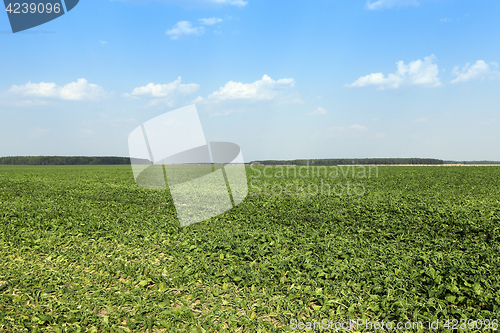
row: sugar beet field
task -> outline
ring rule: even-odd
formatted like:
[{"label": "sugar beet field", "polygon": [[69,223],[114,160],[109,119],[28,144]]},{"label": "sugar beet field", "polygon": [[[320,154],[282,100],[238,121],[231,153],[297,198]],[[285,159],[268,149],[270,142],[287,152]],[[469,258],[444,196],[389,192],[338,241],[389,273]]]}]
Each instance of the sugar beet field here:
[{"label": "sugar beet field", "polygon": [[[336,177],[326,174],[304,177],[280,172],[279,168],[247,167],[249,194],[241,204],[226,213],[200,223],[180,228],[169,192],[141,189],[135,185],[130,166],[0,166],[0,332],[268,332],[297,331],[325,320],[329,324],[360,320],[375,322],[439,322],[438,332],[462,327],[467,331],[493,331],[500,314],[500,167],[378,166],[378,175],[362,175],[341,169]],[[364,326],[357,326],[347,331],[376,331]],[[312,327],[316,331],[336,331],[329,328]],[[418,326],[404,331],[422,331]],[[328,194],[327,185],[336,189]]]}]

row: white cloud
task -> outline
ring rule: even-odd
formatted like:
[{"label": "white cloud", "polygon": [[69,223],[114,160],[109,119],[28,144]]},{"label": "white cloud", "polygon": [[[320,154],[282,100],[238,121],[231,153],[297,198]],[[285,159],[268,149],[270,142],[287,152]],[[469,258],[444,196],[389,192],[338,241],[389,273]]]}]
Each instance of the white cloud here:
[{"label": "white cloud", "polygon": [[447,18],[443,18],[439,20],[444,23],[451,22],[451,19]]},{"label": "white cloud", "polygon": [[463,67],[460,72],[458,65],[454,68],[452,74],[457,76],[451,83],[465,82],[476,79],[483,79],[487,77],[498,76],[498,72],[492,69],[492,67],[498,67],[498,63],[492,62],[489,64],[482,60],[479,60],[471,66],[469,62]]},{"label": "white cloud", "polygon": [[203,97],[199,96],[197,98],[190,102],[192,103],[189,104],[195,104],[200,103],[200,104],[205,102],[205,99]]},{"label": "white cloud", "polygon": [[170,36],[172,40],[176,40],[183,36],[187,36],[194,35],[196,36],[204,34],[206,28],[202,27],[193,27],[190,21],[182,21],[178,22],[177,22],[175,26],[171,29],[166,31],[166,34]]},{"label": "white cloud", "polygon": [[145,86],[134,88],[131,94],[124,94],[123,97],[137,96],[160,97],[169,97],[173,95],[178,93],[183,94],[190,94],[194,92],[199,89],[199,85],[194,83],[188,84],[181,84],[182,80],[180,75],[176,80],[170,83],[166,84],[158,84],[150,83]]},{"label": "white cloud", "polygon": [[61,87],[56,85],[55,83],[48,83],[42,82],[37,84],[29,82],[27,84],[19,86],[14,85],[9,89],[9,93],[28,97],[49,98],[55,98],[65,100],[97,100],[105,96],[106,94],[103,88],[95,84],[89,84],[86,79],[82,78],[77,80],[77,82],[73,82]]},{"label": "white cloud", "polygon": [[19,86],[13,85],[9,90],[10,93],[24,95],[24,96],[45,97],[45,98],[50,97],[57,97],[59,94],[59,89],[55,83],[48,83],[42,82],[37,84],[29,82],[27,84]]},{"label": "white cloud", "polygon": [[104,90],[97,85],[93,84],[89,84],[87,80],[83,79],[78,79],[78,81],[70,83],[61,88],[60,95],[62,99],[71,100],[84,100],[88,99],[91,100],[95,100],[99,99],[105,95]]},{"label": "white cloud", "polygon": [[279,91],[293,87],[295,83],[294,79],[290,78],[279,79],[275,81],[267,75],[264,75],[261,79],[251,83],[245,84],[245,83],[230,81],[227,83],[217,91],[208,96],[209,100],[217,101],[232,100],[250,100],[254,101],[261,100],[270,100],[276,97]]},{"label": "white cloud", "polygon": [[106,45],[108,43],[105,41],[100,40],[100,42],[102,45]]},{"label": "white cloud", "polygon": [[323,115],[327,114],[327,111],[321,107],[317,107],[319,108],[316,108],[313,112],[306,114],[310,116],[315,115]]},{"label": "white cloud", "polygon": [[200,23],[204,25],[213,25],[217,23],[219,23],[223,21],[221,18],[211,17],[213,18],[205,18],[199,19]]},{"label": "white cloud", "polygon": [[373,73],[360,78],[351,84],[345,85],[345,87],[352,88],[358,88],[372,85],[377,86],[382,90],[385,89],[396,89],[405,85],[414,85],[436,87],[441,86],[440,80],[437,76],[439,73],[438,65],[434,63],[435,57],[436,56],[432,55],[424,58],[424,61],[418,60],[411,62],[406,66],[403,61],[397,62],[397,70],[396,72],[385,77],[383,73]]},{"label": "white cloud", "polygon": [[428,120],[428,119],[424,117],[420,117],[422,118],[415,119],[415,122],[427,122]]},{"label": "white cloud", "polygon": [[381,132],[379,132],[375,134],[375,138],[383,138],[385,137],[385,133]]},{"label": "white cloud", "polygon": [[182,84],[182,80],[180,76],[174,81],[167,84],[158,84],[150,83],[145,86],[134,88],[131,94],[126,93],[121,96],[125,97],[134,98],[144,97],[155,98],[149,102],[148,106],[155,106],[161,104],[166,104],[170,107],[174,106],[178,98],[184,96],[191,94],[198,90],[200,86],[196,83]]},{"label": "white cloud", "polygon": [[420,5],[418,0],[368,0],[366,3],[366,9],[371,10],[376,10],[380,9],[396,7],[409,6],[416,6]]}]

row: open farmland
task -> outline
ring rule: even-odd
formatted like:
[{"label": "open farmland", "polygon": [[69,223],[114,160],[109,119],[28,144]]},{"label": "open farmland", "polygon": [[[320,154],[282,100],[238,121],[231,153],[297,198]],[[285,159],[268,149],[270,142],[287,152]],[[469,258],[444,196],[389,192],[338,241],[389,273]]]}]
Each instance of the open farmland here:
[{"label": "open farmland", "polygon": [[[350,319],[368,319],[372,321],[428,321],[452,319],[500,319],[500,166],[458,167],[379,166],[363,177],[358,168],[354,174],[344,165],[336,177],[330,177],[330,171],[302,178],[289,172],[280,173],[279,167],[247,167],[250,194],[239,206],[215,218],[183,228],[179,227],[172,201],[166,191],[140,189],[134,182],[130,166],[0,166],[0,332],[143,332],[147,331],[228,332],[258,332],[293,331],[290,321],[310,322],[325,319],[340,322]],[[347,183],[361,185],[347,193]]]}]

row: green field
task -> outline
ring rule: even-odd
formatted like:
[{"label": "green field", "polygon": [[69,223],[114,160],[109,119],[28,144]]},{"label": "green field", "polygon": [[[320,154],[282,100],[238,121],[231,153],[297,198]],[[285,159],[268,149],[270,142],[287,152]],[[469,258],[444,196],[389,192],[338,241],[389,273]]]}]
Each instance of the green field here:
[{"label": "green field", "polygon": [[[141,189],[135,185],[130,166],[0,166],[0,332],[176,332],[266,332],[293,331],[290,321],[311,322],[327,319],[338,323],[355,318],[376,321],[428,321],[452,319],[483,320],[500,320],[500,167],[402,167],[394,166],[378,167],[378,176],[364,177],[340,170],[338,177],[324,176],[303,178],[279,174],[277,167],[267,169],[268,178],[253,169],[264,171],[264,166],[247,168],[250,194],[239,206],[215,218],[183,228],[179,227],[173,203],[166,191]],[[330,185],[351,183],[364,185],[362,195],[296,192],[296,181],[302,184]],[[277,194],[290,183],[290,192]],[[263,181],[270,183],[264,193]]]}]

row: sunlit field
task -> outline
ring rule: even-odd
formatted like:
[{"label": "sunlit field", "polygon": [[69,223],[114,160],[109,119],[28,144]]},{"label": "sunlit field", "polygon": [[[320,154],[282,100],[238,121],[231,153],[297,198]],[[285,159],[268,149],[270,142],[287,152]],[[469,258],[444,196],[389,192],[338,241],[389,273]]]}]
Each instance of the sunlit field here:
[{"label": "sunlit field", "polygon": [[[258,332],[297,331],[297,325],[325,321],[330,324],[356,320],[407,322],[439,322],[441,332],[447,319],[468,319],[469,328],[477,328],[480,319],[484,331],[485,320],[500,320],[500,167],[488,166],[422,167],[418,166],[338,167],[298,169],[257,166],[247,166],[249,194],[241,204],[222,215],[181,229],[169,191],[141,189],[135,183],[130,166],[0,166],[0,332],[224,332]],[[362,326],[351,331],[368,330]]]}]

